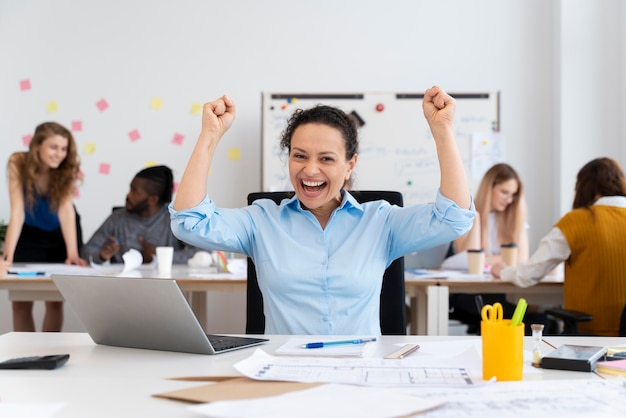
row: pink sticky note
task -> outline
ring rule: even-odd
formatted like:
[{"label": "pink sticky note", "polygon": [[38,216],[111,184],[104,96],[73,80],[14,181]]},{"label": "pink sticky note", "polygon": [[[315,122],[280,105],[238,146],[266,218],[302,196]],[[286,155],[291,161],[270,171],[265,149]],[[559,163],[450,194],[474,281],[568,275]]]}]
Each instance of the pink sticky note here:
[{"label": "pink sticky note", "polygon": [[109,163],[101,163],[99,166],[99,171],[97,171],[101,174],[108,175],[110,172],[110,167],[111,167]]},{"label": "pink sticky note", "polygon": [[182,145],[184,140],[184,135],[183,135],[179,133],[175,133],[173,137],[171,142],[177,145]]},{"label": "pink sticky note", "polygon": [[20,90],[23,91],[27,91],[31,89],[31,83],[29,79],[25,79],[20,81]]},{"label": "pink sticky note", "polygon": [[179,182],[174,182],[173,185],[173,193],[176,193],[178,189],[179,185]]},{"label": "pink sticky note", "polygon": [[109,106],[108,102],[104,99],[100,99],[96,104],[97,108],[101,111],[102,111],[106,110]]},{"label": "pink sticky note", "polygon": [[22,141],[25,146],[29,146],[30,142],[32,138],[32,134],[29,134],[22,136]]},{"label": "pink sticky note", "polygon": [[130,137],[131,142],[134,142],[141,138],[139,131],[136,128],[128,133],[129,139]]},{"label": "pink sticky note", "polygon": [[82,121],[72,121],[71,124],[71,130],[77,132],[78,132],[82,131]]}]

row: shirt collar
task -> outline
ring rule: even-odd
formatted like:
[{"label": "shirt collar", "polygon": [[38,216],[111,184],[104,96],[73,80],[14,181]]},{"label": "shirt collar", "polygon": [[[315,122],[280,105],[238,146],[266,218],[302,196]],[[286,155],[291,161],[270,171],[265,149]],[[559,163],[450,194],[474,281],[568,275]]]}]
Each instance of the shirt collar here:
[{"label": "shirt collar", "polygon": [[358,210],[363,211],[363,208],[361,204],[357,201],[353,195],[345,190],[341,190],[342,198],[342,202],[340,205],[338,209],[343,209],[344,207],[347,209],[354,208]]},{"label": "shirt collar", "polygon": [[626,197],[622,196],[603,196],[598,199],[594,204],[595,205],[614,206],[619,207],[626,208]]},{"label": "shirt collar", "polygon": [[[342,197],[342,201],[337,209],[337,210],[341,210],[345,207],[347,209],[354,208],[358,210],[363,211],[363,207],[354,197],[351,193],[347,193],[346,190],[341,190]],[[301,205],[295,193],[286,205],[303,210]]]}]

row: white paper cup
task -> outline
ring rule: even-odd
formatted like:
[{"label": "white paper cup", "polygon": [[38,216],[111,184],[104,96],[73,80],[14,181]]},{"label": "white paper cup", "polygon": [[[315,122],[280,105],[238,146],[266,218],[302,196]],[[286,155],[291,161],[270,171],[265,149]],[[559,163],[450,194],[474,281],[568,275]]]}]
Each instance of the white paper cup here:
[{"label": "white paper cup", "polygon": [[160,246],[156,248],[157,264],[158,272],[160,276],[166,276],[171,274],[173,260],[173,256],[174,248],[172,247]]},{"label": "white paper cup", "polygon": [[501,246],[501,257],[503,262],[508,266],[516,266],[518,262],[518,249],[516,244],[512,243],[510,244],[506,244]]},{"label": "white paper cup", "polygon": [[485,259],[485,254],[483,250],[471,250],[471,249],[467,251],[468,259],[468,270],[469,274],[474,274],[476,275],[484,273]]}]

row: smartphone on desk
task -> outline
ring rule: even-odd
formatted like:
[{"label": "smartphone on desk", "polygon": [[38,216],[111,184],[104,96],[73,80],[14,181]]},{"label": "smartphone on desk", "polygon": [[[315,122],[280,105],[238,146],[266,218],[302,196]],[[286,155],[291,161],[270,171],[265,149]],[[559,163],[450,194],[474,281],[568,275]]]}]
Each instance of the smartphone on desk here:
[{"label": "smartphone on desk", "polygon": [[0,362],[0,369],[43,369],[50,370],[55,369],[65,364],[69,360],[70,354],[59,354],[57,355],[53,355],[31,356],[14,358]]}]

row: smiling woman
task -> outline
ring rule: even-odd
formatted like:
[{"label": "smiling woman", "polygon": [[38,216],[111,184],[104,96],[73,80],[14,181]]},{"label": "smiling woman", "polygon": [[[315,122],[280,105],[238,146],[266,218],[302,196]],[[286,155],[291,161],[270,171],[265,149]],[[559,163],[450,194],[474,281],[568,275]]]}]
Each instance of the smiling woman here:
[{"label": "smiling woman", "polygon": [[289,156],[289,167],[290,179],[296,193],[299,197],[301,205],[312,213],[324,229],[331,214],[341,203],[341,191],[350,180],[352,172],[357,162],[358,147],[356,126],[340,109],[321,105],[307,110],[296,110],[291,117],[281,140],[281,146]]},{"label": "smiling woman", "polygon": [[[16,152],[10,156],[8,165],[11,212],[3,253],[3,258],[9,265],[13,262],[62,262],[86,266],[86,262],[79,257],[80,229],[72,198],[79,166],[75,141],[69,130],[55,122],[46,122],[37,126],[27,152]],[[13,319],[15,331],[36,331],[32,313],[33,301],[13,302]],[[44,319],[43,331],[61,331],[63,318],[62,302],[46,302],[46,315]]]},{"label": "smiling woman", "polygon": [[422,107],[431,130],[440,161],[441,183],[434,203],[400,207],[381,200],[359,203],[346,189],[358,159],[357,129],[352,118],[339,109],[324,105],[294,112],[281,139],[281,146],[289,155],[289,176],[296,195],[277,204],[271,199],[260,199],[243,208],[218,208],[207,194],[207,175],[216,147],[235,119],[235,104],[227,95],[204,105],[202,130],[181,181],[175,201],[170,205],[171,227],[176,237],[203,248],[241,253],[253,259],[263,300],[266,334],[308,334],[381,335],[379,316],[381,288],[384,271],[395,260],[405,254],[449,242],[466,232],[471,226],[474,214],[468,184],[453,133],[452,124],[456,101],[437,86],[425,91]]}]

